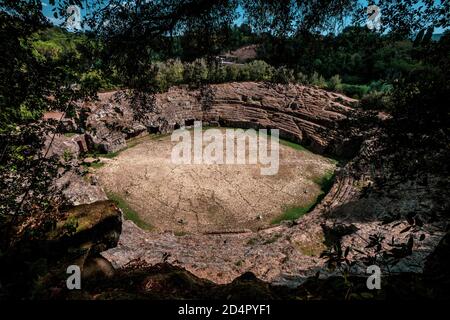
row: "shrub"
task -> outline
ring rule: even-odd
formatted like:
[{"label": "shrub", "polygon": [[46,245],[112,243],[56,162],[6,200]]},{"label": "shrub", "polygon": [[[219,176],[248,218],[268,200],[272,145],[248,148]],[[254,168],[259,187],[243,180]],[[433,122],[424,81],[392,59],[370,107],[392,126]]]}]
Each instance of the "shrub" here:
[{"label": "shrub", "polygon": [[92,70],[90,71],[82,74],[81,77],[81,85],[85,88],[93,91],[97,91],[100,89],[107,89],[112,86],[110,82],[105,79],[102,74],[99,70]]},{"label": "shrub", "polygon": [[277,68],[274,73],[272,77],[272,82],[279,83],[287,84],[291,82],[294,82],[295,79],[293,70],[288,68],[284,66],[280,66],[282,67]]},{"label": "shrub", "polygon": [[208,83],[222,83],[227,81],[227,72],[225,68],[221,65],[218,63],[213,63],[208,66]]},{"label": "shrub", "polygon": [[244,65],[238,69],[238,75],[237,80],[240,81],[246,81],[250,80],[250,71],[247,65]]},{"label": "shrub", "polygon": [[39,119],[42,115],[42,114],[43,113],[38,110],[34,110],[33,108],[29,108],[27,105],[26,101],[20,105],[17,114],[18,112],[19,118],[23,121],[35,121]]},{"label": "shrub", "polygon": [[317,72],[314,72],[311,76],[309,80],[309,83],[314,86],[316,86],[320,88],[324,88],[328,85],[327,84],[323,76],[318,74]]},{"label": "shrub", "polygon": [[178,60],[169,60],[164,63],[157,63],[157,70],[156,81],[160,91],[166,91],[169,87],[183,83],[183,75],[184,67],[182,63]]},{"label": "shrub", "polygon": [[302,73],[303,72],[298,72],[295,77],[296,82],[300,84],[305,84],[303,85],[309,84],[308,76]]},{"label": "shrub", "polygon": [[392,85],[385,82],[381,80],[377,80],[379,81],[372,81],[369,85],[369,92],[377,91],[378,92],[382,92],[386,93],[391,91],[392,89]]},{"label": "shrub", "polygon": [[237,81],[239,76],[239,67],[235,65],[227,65],[225,69],[226,77],[226,81]]},{"label": "shrub", "polygon": [[38,40],[33,43],[33,53],[38,59],[47,60],[58,60],[61,56],[63,52],[63,48],[57,44],[51,41],[46,41]]},{"label": "shrub", "polygon": [[340,92],[342,91],[342,84],[341,77],[338,75],[333,75],[329,80],[327,84],[327,88],[330,90]]},{"label": "shrub", "polygon": [[272,77],[273,72],[273,68],[268,64],[264,61],[260,60],[256,60],[247,64],[246,66],[248,69],[249,80],[256,81],[267,81],[271,79]]},{"label": "shrub", "polygon": [[361,98],[366,94],[368,93],[369,89],[369,87],[365,85],[356,85],[346,84],[342,84],[342,91],[348,96],[360,99]]},{"label": "shrub", "polygon": [[63,226],[63,233],[69,236],[71,236],[75,234],[79,225],[78,219],[75,217],[69,217],[66,221]]},{"label": "shrub", "polygon": [[387,93],[375,91],[367,94],[362,97],[360,101],[360,107],[364,109],[371,110],[369,109],[378,110],[382,110],[389,109],[390,99],[390,95]]},{"label": "shrub", "polygon": [[183,81],[192,87],[198,87],[208,79],[208,68],[206,63],[204,59],[198,59],[193,62],[185,64],[183,74]]}]

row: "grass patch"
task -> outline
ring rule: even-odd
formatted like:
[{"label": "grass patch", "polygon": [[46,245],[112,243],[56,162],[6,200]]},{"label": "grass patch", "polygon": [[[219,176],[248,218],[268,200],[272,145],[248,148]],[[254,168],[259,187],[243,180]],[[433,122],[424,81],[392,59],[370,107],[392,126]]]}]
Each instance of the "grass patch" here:
[{"label": "grass patch", "polygon": [[84,163],[84,161],[81,165],[85,168],[89,168],[98,169],[104,166],[106,164],[98,160],[97,160],[91,163]]},{"label": "grass patch", "polygon": [[106,164],[102,162],[94,162],[90,164],[89,167],[91,167],[95,169],[97,169],[102,167]]},{"label": "grass patch", "polygon": [[331,188],[333,184],[334,180],[334,175],[335,175],[333,171],[327,171],[323,176],[316,178],[313,179],[313,182],[320,186],[320,188],[323,193],[327,193]]},{"label": "grass patch", "polygon": [[109,192],[107,192],[107,197],[108,195],[109,200],[113,201],[123,212],[124,216],[125,219],[133,221],[136,225],[142,229],[146,230],[150,230],[154,228],[152,226],[141,219],[136,211],[133,210],[124,199],[117,194]]},{"label": "grass patch", "polygon": [[310,152],[310,151],[303,146],[299,144],[282,139],[279,139],[279,143],[282,145],[290,147],[296,150]]},{"label": "grass patch", "polygon": [[316,204],[316,200],[308,205],[299,207],[295,206],[287,208],[281,215],[275,218],[271,221],[271,224],[277,224],[283,221],[288,220],[295,220],[302,216],[310,211],[312,207]]},{"label": "grass patch", "polygon": [[114,152],[107,153],[103,153],[98,151],[92,152],[86,154],[87,157],[100,158],[98,157],[111,159],[117,156],[123,151],[129,148],[130,146],[126,145],[128,146],[124,148]]},{"label": "grass patch", "polygon": [[68,133],[64,133],[65,138],[66,137],[70,137],[69,138],[74,136],[78,133],[72,132],[66,132]]},{"label": "grass patch", "polygon": [[321,202],[322,200],[332,187],[334,180],[334,175],[335,175],[333,171],[328,171],[322,176],[318,178],[313,179],[314,182],[320,186],[321,192],[314,201],[304,206],[293,206],[288,208],[279,216],[275,218],[271,221],[271,224],[278,224],[283,221],[288,220],[292,221],[297,219],[309,212],[313,210],[317,204]]},{"label": "grass patch", "polygon": [[119,155],[123,150],[125,150],[125,147],[124,149],[113,152],[104,154],[100,154],[101,157],[110,159],[115,157]]}]

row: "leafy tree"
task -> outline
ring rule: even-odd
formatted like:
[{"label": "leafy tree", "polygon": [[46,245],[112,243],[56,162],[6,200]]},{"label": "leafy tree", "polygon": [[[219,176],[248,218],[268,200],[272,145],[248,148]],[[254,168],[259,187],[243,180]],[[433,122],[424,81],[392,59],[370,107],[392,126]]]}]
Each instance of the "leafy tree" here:
[{"label": "leafy tree", "polygon": [[278,83],[287,84],[294,81],[295,79],[293,70],[288,68],[284,66],[281,66],[275,70],[273,75],[272,77],[272,81]]},{"label": "leafy tree", "polygon": [[[79,63],[82,55],[73,55],[73,48],[65,47],[58,43],[39,38],[38,33],[47,31],[49,26],[42,14],[41,1],[19,1],[2,1],[0,16],[0,34],[5,49],[0,56],[2,67],[0,71],[0,168],[1,186],[0,225],[4,231],[0,242],[0,249],[6,253],[17,237],[37,237],[54,223],[58,209],[62,202],[56,189],[53,193],[52,184],[57,175],[66,169],[58,160],[48,157],[44,142],[54,135],[58,128],[57,124],[46,125],[32,123],[40,117],[43,111],[55,109],[67,112],[75,107],[75,101],[94,96],[98,87],[86,86],[81,85],[80,75],[84,70],[85,63]],[[17,224],[24,224],[21,233],[17,234]]]},{"label": "leafy tree", "polygon": [[255,60],[247,64],[246,66],[248,69],[248,74],[249,80],[256,81],[267,81],[271,79],[273,73],[273,69],[270,65],[263,61],[259,60]]},{"label": "leafy tree", "polygon": [[185,65],[183,74],[184,82],[188,84],[193,87],[199,87],[203,83],[205,83],[208,78],[208,67],[206,61],[203,59],[198,59],[193,62]]},{"label": "leafy tree", "polygon": [[314,72],[311,76],[309,80],[309,83],[314,86],[316,86],[320,88],[325,88],[327,84],[326,83],[325,78],[321,75],[320,75],[316,72]]},{"label": "leafy tree", "polygon": [[238,66],[234,65],[228,65],[225,67],[226,73],[226,80],[229,81],[237,81],[239,76],[239,70]]},{"label": "leafy tree", "polygon": [[331,77],[327,83],[327,88],[334,91],[338,91],[338,92],[342,90],[342,83],[341,79],[339,75],[333,75],[335,76]]},{"label": "leafy tree", "polygon": [[156,80],[160,91],[167,91],[168,88],[175,85],[181,84],[183,81],[184,65],[178,60],[169,60],[163,63],[157,63],[157,70]]}]

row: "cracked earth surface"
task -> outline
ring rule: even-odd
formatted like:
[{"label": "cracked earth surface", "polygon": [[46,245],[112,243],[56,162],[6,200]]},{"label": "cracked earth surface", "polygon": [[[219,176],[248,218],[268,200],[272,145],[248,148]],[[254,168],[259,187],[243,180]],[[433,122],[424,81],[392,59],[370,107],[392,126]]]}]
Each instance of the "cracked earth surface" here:
[{"label": "cracked earth surface", "polygon": [[270,226],[272,220],[282,214],[286,208],[304,206],[314,202],[321,191],[319,186],[315,181],[329,171],[334,170],[335,166],[331,160],[305,150],[299,150],[280,144],[280,158],[278,174],[271,176],[260,175],[260,168],[268,166],[260,164],[235,165],[225,164],[203,165],[185,164],[181,165],[173,164],[171,160],[171,151],[176,142],[172,142],[169,136],[149,136],[140,144],[122,152],[115,158],[101,160],[107,164],[96,172],[100,183],[107,191],[117,194],[125,200],[131,208],[137,212],[142,220],[154,227],[154,232],[170,231],[184,233],[238,232],[246,230],[255,230]]}]

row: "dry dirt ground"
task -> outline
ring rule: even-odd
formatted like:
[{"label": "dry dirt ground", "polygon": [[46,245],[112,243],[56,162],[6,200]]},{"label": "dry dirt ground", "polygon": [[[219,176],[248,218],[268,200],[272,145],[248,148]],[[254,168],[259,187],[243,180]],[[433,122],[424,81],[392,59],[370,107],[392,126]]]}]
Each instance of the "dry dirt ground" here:
[{"label": "dry dirt ground", "polygon": [[315,181],[326,173],[335,169],[335,163],[329,159],[305,150],[299,150],[280,144],[280,157],[278,174],[272,176],[260,174],[261,164],[233,165],[226,164],[202,165],[189,164],[177,165],[172,163],[171,158],[172,149],[175,144],[169,136],[148,136],[135,146],[122,151],[119,155],[111,159],[101,159],[106,164],[96,171],[100,184],[106,191],[117,195],[124,199],[131,208],[136,211],[142,220],[154,227],[154,232],[169,231],[181,233],[236,232],[248,229],[255,230],[270,226],[273,219],[279,217],[287,208],[304,206],[313,203],[320,193],[320,187]]}]

